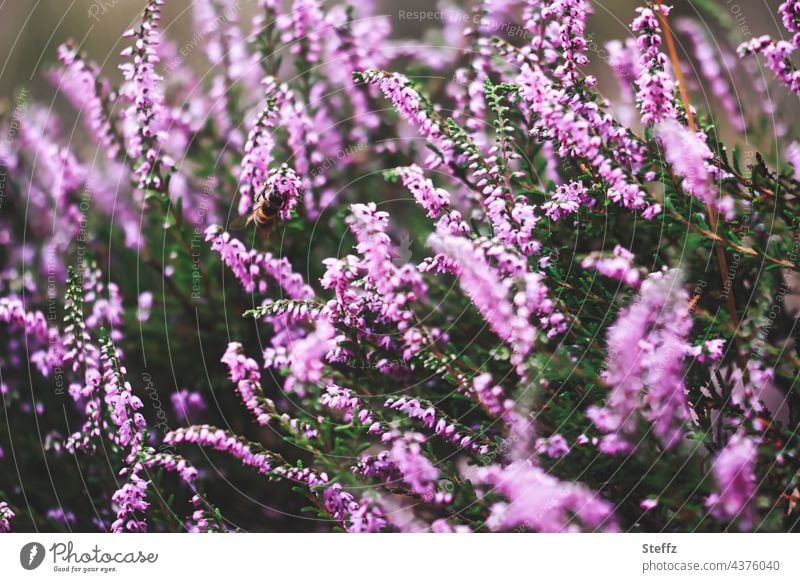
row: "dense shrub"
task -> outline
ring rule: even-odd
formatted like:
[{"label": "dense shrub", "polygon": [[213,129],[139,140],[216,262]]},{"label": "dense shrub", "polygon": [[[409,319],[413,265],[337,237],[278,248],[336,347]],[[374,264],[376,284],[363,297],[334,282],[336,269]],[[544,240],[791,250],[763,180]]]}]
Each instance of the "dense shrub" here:
[{"label": "dense shrub", "polygon": [[[380,531],[790,531],[797,528],[798,458],[797,320],[792,302],[798,268],[800,148],[790,137],[797,126],[772,108],[773,94],[800,94],[793,54],[800,46],[800,2],[788,0],[779,8],[789,40],[747,39],[713,2],[702,2],[719,33],[713,38],[702,20],[679,19],[658,1],[629,14],[631,37],[599,47],[586,29],[592,6],[585,0],[493,2],[442,11],[438,42],[405,42],[392,35],[390,17],[371,12],[368,1],[322,9],[318,0],[296,0],[287,12],[273,0],[259,0],[254,20],[231,1],[193,0],[196,37],[182,48],[161,33],[161,0],[149,0],[137,26],[127,33],[119,83],[70,42],[61,46],[50,80],[72,109],[60,118],[22,92],[4,113],[0,298],[0,464],[0,530],[221,531],[227,530]],[[597,75],[618,82],[611,101],[600,94]],[[206,51],[207,71],[192,68],[193,49]],[[770,79],[757,77],[757,62],[773,71]]]}]

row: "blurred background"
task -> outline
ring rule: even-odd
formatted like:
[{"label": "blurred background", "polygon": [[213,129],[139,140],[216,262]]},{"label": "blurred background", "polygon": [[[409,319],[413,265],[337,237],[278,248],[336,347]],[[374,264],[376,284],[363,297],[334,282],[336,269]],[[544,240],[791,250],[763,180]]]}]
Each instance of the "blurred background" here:
[{"label": "blurred background", "polygon": [[[52,92],[42,74],[56,59],[55,51],[58,45],[71,38],[102,66],[107,75],[113,79],[118,78],[118,53],[124,45],[120,44],[121,33],[133,25],[146,0],[1,0],[0,5],[0,98],[8,99],[21,87],[30,88],[36,95],[44,85],[44,90]],[[675,0],[666,4],[673,4],[675,15],[701,15],[710,29],[715,30],[720,26],[703,8],[715,4],[723,18],[728,17],[740,29],[753,36],[769,33],[775,36],[780,34],[777,8],[782,0]],[[593,3],[596,12],[590,22],[592,37],[600,45],[608,39],[628,37],[627,27],[633,18],[635,8],[644,4],[644,0],[605,0]],[[398,11],[435,10],[438,5],[430,0],[377,0],[378,11],[392,16],[395,35],[399,37],[421,37],[431,30],[439,28],[442,24],[434,20],[420,21],[398,18]],[[192,40],[192,0],[166,0],[164,10],[163,28],[180,47]],[[231,0],[246,18],[256,10],[257,0]],[[454,0],[439,7],[455,6],[464,9],[477,3]],[[498,5],[506,4],[506,0],[493,0]],[[200,54],[190,55],[186,58],[202,58]]]}]

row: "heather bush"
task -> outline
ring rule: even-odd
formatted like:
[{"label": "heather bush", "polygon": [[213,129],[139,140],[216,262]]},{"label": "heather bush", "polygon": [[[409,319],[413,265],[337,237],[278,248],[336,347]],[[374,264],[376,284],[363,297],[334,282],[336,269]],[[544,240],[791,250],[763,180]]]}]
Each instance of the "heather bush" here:
[{"label": "heather bush", "polygon": [[796,290],[800,248],[800,145],[792,140],[800,75],[794,64],[800,44],[800,1],[786,0],[779,8],[785,38],[751,37],[717,1],[698,2],[698,18],[679,17],[659,0],[617,17],[629,23],[628,36],[599,46],[591,32],[593,4],[586,0],[529,0],[443,5],[426,42],[402,40],[372,3],[257,0],[245,10],[232,0],[192,0],[195,40],[183,47],[162,32],[162,0],[147,0],[137,24],[123,35],[120,74],[102,67],[73,42],[62,44],[48,73],[56,101],[22,92],[2,112],[0,238],[0,531],[435,531],[792,531],[798,529],[800,396]]}]

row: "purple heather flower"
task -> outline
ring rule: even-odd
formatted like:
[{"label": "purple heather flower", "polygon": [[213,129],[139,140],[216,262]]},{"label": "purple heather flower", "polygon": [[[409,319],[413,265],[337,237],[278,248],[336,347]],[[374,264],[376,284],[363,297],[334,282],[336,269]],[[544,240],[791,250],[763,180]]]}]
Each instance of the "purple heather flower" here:
[{"label": "purple heather flower", "polygon": [[657,124],[656,133],[664,145],[664,156],[671,165],[675,174],[683,179],[681,185],[684,190],[704,203],[717,209],[727,220],[731,220],[734,216],[733,200],[728,196],[718,197],[718,189],[716,185],[716,169],[712,167],[713,155],[704,138],[676,121],[670,119]]},{"label": "purple heather flower", "polygon": [[614,104],[614,112],[623,124],[630,127],[639,116],[633,106],[635,100],[636,82],[641,73],[639,67],[640,55],[636,40],[632,38],[627,38],[623,41],[615,40],[608,41],[605,45],[608,56],[607,63],[612,69],[618,81],[620,90],[619,102]]},{"label": "purple heather flower", "polygon": [[[208,75],[215,75],[212,79],[212,85],[220,81],[225,84],[240,82],[247,91],[255,90],[259,81],[258,53],[249,49],[244,27],[239,16],[243,9],[240,2],[235,0],[196,0],[192,5],[196,32],[187,48],[199,44],[206,54],[212,67]],[[172,65],[168,70],[183,69],[180,65],[187,49],[182,47],[180,54],[171,59]]]},{"label": "purple heather flower", "polygon": [[[328,303],[325,311],[331,323],[340,323],[357,329],[361,333],[368,336],[373,333],[366,324],[366,317],[375,318],[382,324],[392,324],[400,331],[409,330],[414,319],[410,305],[426,296],[426,287],[421,275],[415,266],[408,264],[397,265],[398,251],[387,234],[388,226],[388,213],[378,211],[375,203],[351,205],[351,213],[345,220],[356,238],[356,249],[360,256],[349,255],[341,259],[325,259],[326,271],[321,280],[323,288],[335,290],[335,298]],[[385,347],[392,341],[391,335],[381,334],[376,341]]]},{"label": "purple heather flower", "polygon": [[473,380],[473,388],[480,402],[488,412],[494,416],[501,416],[514,402],[504,398],[504,389],[499,385],[494,384],[493,379],[491,374],[487,372],[476,376]]},{"label": "purple heather flower", "polygon": [[295,382],[314,384],[321,382],[325,373],[326,357],[336,348],[335,329],[323,319],[316,323],[315,329],[305,337],[295,341],[289,346],[287,355],[291,372],[291,381],[285,388],[290,391],[298,391],[299,387],[295,386]]},{"label": "purple heather flower", "polygon": [[[424,99],[412,86],[408,78],[398,73],[388,73],[384,71],[367,70],[361,75],[365,82],[371,85],[377,86],[392,103],[404,119],[415,128],[436,147],[446,164],[455,157],[454,149],[455,145],[450,137],[443,130],[438,119],[434,119],[429,111],[430,107]],[[440,164],[440,157],[432,155],[427,163],[432,169]]]},{"label": "purple heather flower", "polygon": [[588,195],[588,191],[585,185],[580,181],[572,181],[566,184],[559,185],[548,201],[542,205],[545,215],[552,220],[556,221],[575,213],[582,207],[589,209],[594,206],[595,200]]},{"label": "purple heather flower", "polygon": [[227,453],[236,458],[244,465],[251,467],[261,473],[266,474],[270,473],[276,466],[272,456],[266,452],[255,452],[250,445],[232,434],[212,426],[204,425],[200,425],[177,429],[164,436],[164,444],[194,443]]},{"label": "purple heather flower", "polygon": [[493,531],[507,531],[520,527],[540,532],[572,532],[584,530],[616,531],[617,527],[612,505],[597,494],[580,484],[560,481],[529,461],[517,461],[505,467],[494,465],[478,469],[476,482],[493,487],[491,493],[503,495],[508,501],[493,503],[487,525]]},{"label": "purple heather flower", "polygon": [[174,416],[179,419],[185,419],[191,423],[195,423],[198,419],[207,408],[206,402],[201,393],[197,392],[191,392],[188,390],[184,389],[170,395]]},{"label": "purple heather flower", "polygon": [[175,455],[159,453],[154,455],[148,455],[143,462],[148,468],[158,467],[178,474],[184,482],[191,484],[198,478],[198,471],[193,467],[184,459]]},{"label": "purple heather flower", "polygon": [[253,211],[255,199],[266,187],[275,144],[272,134],[274,130],[277,108],[274,101],[270,100],[260,113],[249,133],[244,149],[244,156],[241,163],[240,184],[239,190],[240,198],[238,209],[240,215],[248,214]]},{"label": "purple heather flower", "polygon": [[319,0],[294,0],[288,13],[278,17],[277,22],[278,27],[282,32],[281,40],[285,45],[290,47],[292,54],[300,55],[306,60],[308,65],[315,65],[320,59],[322,35],[327,32],[329,25],[325,20]]},{"label": "purple heather flower", "polygon": [[369,130],[376,129],[380,124],[380,116],[370,105],[368,93],[354,83],[352,77],[353,72],[381,68],[387,64],[388,56],[384,49],[391,33],[391,23],[389,15],[379,15],[374,13],[374,7],[368,3],[360,3],[356,6],[352,6],[357,18],[350,17],[348,9],[341,5],[331,6],[327,11],[326,20],[332,24],[334,34],[329,36],[327,49],[330,54],[323,64],[325,68],[324,75],[334,84],[343,87],[353,108],[353,118],[358,120],[359,127],[354,127],[351,132],[354,141],[361,142]]},{"label": "purple heather flower", "polygon": [[292,211],[297,205],[299,199],[303,194],[304,187],[301,180],[294,171],[284,163],[281,167],[275,170],[271,170],[267,179],[267,192],[270,192],[281,200],[281,204],[278,213],[279,219],[285,221],[290,219]]},{"label": "purple heather flower", "polygon": [[[641,145],[631,138],[627,130],[619,125],[607,111],[594,102],[580,101],[565,90],[557,86],[540,67],[526,64],[522,68],[517,81],[521,88],[521,94],[527,106],[535,115],[532,133],[544,141],[553,140],[560,158],[585,158],[609,185],[608,196],[611,200],[627,208],[644,210],[646,218],[653,218],[660,209],[646,201],[646,196],[641,187],[633,182],[630,175],[640,169],[646,156]],[[613,151],[613,156],[608,155],[607,150]]]},{"label": "purple heather flower", "polygon": [[344,490],[339,483],[334,483],[323,490],[322,495],[326,511],[336,520],[342,523],[348,532],[357,533],[365,533],[381,531],[387,523],[380,508],[370,503],[366,496],[362,498],[360,502],[356,502],[352,494]]},{"label": "purple heather flower", "polygon": [[793,170],[793,174],[792,176],[795,181],[800,181],[800,143],[794,141],[786,148],[786,158]]},{"label": "purple heather flower", "polygon": [[212,225],[205,232],[206,240],[211,243],[211,248],[219,253],[223,261],[232,271],[247,292],[267,293],[267,282],[264,276],[270,276],[278,282],[286,296],[291,299],[309,299],[314,297],[314,292],[309,286],[305,284],[301,276],[293,271],[289,261],[286,257],[276,258],[270,253],[260,253],[253,249],[247,250],[242,242],[234,238],[227,232],[221,231],[218,226]]},{"label": "purple heather flower", "polygon": [[717,491],[708,497],[706,504],[710,511],[716,518],[730,520],[737,519],[741,530],[750,531],[757,516],[753,504],[756,495],[757,481],[755,470],[757,455],[757,444],[751,437],[736,433],[729,441],[727,445],[714,460],[713,471],[717,484]]},{"label": "purple heather flower", "polygon": [[117,427],[116,431],[112,434],[112,440],[125,447],[130,447],[132,456],[134,456],[143,440],[142,431],[145,425],[145,420],[142,414],[138,411],[144,406],[139,397],[134,394],[132,387],[125,377],[126,373],[125,367],[120,365],[119,356],[113,344],[109,342],[102,346],[103,379],[105,395],[104,400],[109,410],[111,419]]},{"label": "purple heather flower", "polygon": [[34,338],[39,341],[47,341],[49,334],[47,321],[45,315],[40,311],[30,311],[26,310],[22,300],[12,294],[11,296],[0,298],[0,321],[11,325],[18,328],[29,338]]},{"label": "purple heather flower", "polygon": [[445,519],[437,519],[431,523],[430,531],[434,533],[471,533],[472,531],[468,525],[453,525]]},{"label": "purple heather flower", "polygon": [[722,108],[725,114],[725,118],[737,131],[745,131],[745,122],[742,114],[733,95],[732,88],[725,76],[730,77],[730,72],[723,70],[715,50],[704,31],[696,21],[689,18],[682,18],[677,21],[675,29],[688,36],[694,48],[694,54],[700,68],[700,72],[708,84],[713,95]]},{"label": "purple heather flower", "polygon": [[147,530],[147,524],[144,519],[144,515],[148,508],[147,493],[149,482],[138,476],[144,467],[138,462],[133,467],[124,469],[122,474],[128,474],[128,479],[121,488],[114,493],[112,498],[115,508],[117,519],[111,524],[111,531],[115,533],[134,532],[143,532]]},{"label": "purple heather flower", "polygon": [[800,46],[800,2],[796,0],[786,0],[779,8],[784,26],[792,35],[791,42],[781,40],[777,41],[766,35],[751,39],[738,47],[739,56],[748,56],[754,54],[761,54],[765,57],[767,66],[772,70],[778,80],[788,87],[795,94],[800,95],[800,71],[793,65],[792,58],[795,52]]},{"label": "purple heather flower", "polygon": [[220,361],[228,367],[230,379],[235,383],[246,408],[252,413],[259,425],[268,425],[274,413],[274,405],[270,399],[264,399],[260,383],[261,376],[258,364],[255,360],[246,356],[242,345],[237,342],[231,342]]},{"label": "purple heather flower", "polygon": [[131,103],[124,113],[127,154],[137,163],[135,174],[140,189],[152,188],[161,191],[165,186],[162,173],[175,165],[162,151],[168,125],[169,115],[164,102],[162,78],[155,70],[160,60],[158,52],[160,41],[159,24],[163,0],[149,0],[143,11],[142,21],[138,28],[127,31],[123,36],[134,40],[131,46],[122,51],[121,56],[131,57],[131,61],[120,65],[125,81],[119,93]]},{"label": "purple heather flower", "polygon": [[422,452],[421,444],[425,441],[424,436],[414,433],[406,433],[403,437],[395,440],[389,453],[388,458],[399,473],[401,479],[410,489],[414,493],[429,501],[439,503],[445,503],[449,501],[449,493],[437,490],[440,472]]},{"label": "purple heather flower", "polygon": [[489,265],[483,253],[469,240],[449,235],[445,236],[433,235],[428,242],[434,250],[444,255],[452,264],[458,276],[462,289],[468,296],[494,332],[504,340],[512,340],[512,319],[514,315],[514,309],[508,298],[512,283],[510,279],[500,277]]},{"label": "purple heather flower", "polygon": [[779,9],[784,27],[790,32],[793,33],[792,41],[795,47],[800,47],[800,19],[800,1],[796,0],[786,0],[780,5]]},{"label": "purple heather flower", "polygon": [[153,294],[149,291],[145,291],[139,295],[138,301],[137,318],[138,321],[144,323],[149,319],[153,303]]},{"label": "purple heather flower", "polygon": [[637,103],[641,111],[643,124],[648,125],[675,118],[676,114],[673,95],[674,83],[670,75],[666,72],[667,58],[661,51],[662,33],[657,14],[659,9],[665,18],[672,8],[663,4],[652,8],[637,8],[638,15],[631,25],[632,31],[638,33],[637,46],[640,52],[639,69],[639,76],[637,80]]},{"label": "purple heather flower", "polygon": [[567,441],[561,434],[554,434],[546,439],[543,448],[545,454],[552,458],[559,458],[569,454],[570,450],[571,450]]},{"label": "purple heather flower", "polygon": [[588,415],[599,429],[608,433],[601,442],[600,449],[609,454],[632,451],[633,446],[627,438],[636,432],[639,410],[652,424],[652,431],[666,449],[679,443],[683,435],[683,426],[690,419],[684,383],[683,360],[688,350],[687,339],[692,324],[688,307],[688,294],[681,287],[681,279],[677,271],[651,274],[642,284],[639,297],[623,311],[608,332],[608,353],[606,364],[605,381],[612,388],[604,408],[590,407]]},{"label": "purple heather flower", "polygon": [[353,390],[340,387],[334,384],[330,384],[326,388],[320,399],[321,404],[335,410],[344,410],[346,414],[344,419],[346,423],[353,419],[354,413],[358,409],[359,403],[359,399],[353,395]]},{"label": "purple heather flower", "polygon": [[780,81],[796,94],[800,94],[800,71],[796,70],[790,59],[797,48],[792,44],[785,41],[775,41],[766,35],[751,40],[741,45],[738,50],[740,56],[748,56],[752,54],[761,54],[765,57],[767,66],[772,70],[776,77]]},{"label": "purple heather flower", "polygon": [[66,511],[61,507],[56,508],[52,508],[47,511],[46,517],[55,521],[62,522],[63,524],[68,526],[76,523],[77,519],[74,513],[70,511]]},{"label": "purple heather flower", "polygon": [[427,216],[431,218],[437,218],[444,211],[448,211],[450,204],[450,194],[445,190],[441,188],[437,188],[430,179],[425,177],[422,169],[415,164],[408,167],[395,169],[393,172],[401,178],[404,184],[414,196],[417,201],[427,212]]},{"label": "purple heather flower", "polygon": [[100,69],[96,64],[87,62],[80,56],[71,42],[58,47],[58,57],[65,69],[56,73],[55,78],[59,89],[67,98],[75,109],[84,114],[90,133],[104,150],[107,156],[112,159],[117,155],[119,148],[106,109],[105,97],[112,91],[108,82],[100,78]]},{"label": "purple heather flower", "polygon": [[638,289],[641,281],[641,275],[638,269],[633,262],[634,256],[631,252],[620,245],[616,245],[614,249],[614,253],[613,257],[605,257],[597,253],[593,253],[588,256],[582,261],[581,266],[585,269],[594,268],[602,275],[619,281],[634,289]]},{"label": "purple heather flower", "polygon": [[695,358],[702,363],[713,362],[719,362],[724,355],[724,349],[726,344],[726,340],[717,338],[717,339],[708,340],[699,345],[689,347],[687,352],[690,356]]},{"label": "purple heather flower", "polygon": [[384,407],[402,412],[412,419],[419,419],[426,428],[432,429],[435,434],[458,446],[481,452],[486,447],[475,441],[474,437],[465,433],[464,429],[459,427],[453,422],[441,415],[432,404],[428,403],[424,405],[416,398],[401,397],[397,399],[391,397],[385,401]]},{"label": "purple heather flower", "polygon": [[0,504],[0,533],[6,533],[11,532],[11,522],[16,516],[6,501],[2,501]]},{"label": "purple heather flower", "polygon": [[554,43],[558,48],[562,60],[553,73],[562,81],[565,86],[575,85],[579,80],[579,70],[589,61],[585,54],[587,42],[585,36],[586,19],[591,8],[587,0],[555,0],[546,5],[542,12],[542,16],[547,19],[551,18],[557,22],[559,26],[558,42]]},{"label": "purple heather flower", "polygon": [[[510,344],[514,352],[512,361],[522,375],[524,359],[532,350],[540,328],[547,329],[548,338],[560,333],[566,328],[566,317],[555,311],[541,274],[528,271],[527,264],[519,254],[490,243],[482,245],[466,239],[441,232],[430,236],[429,245],[441,255],[438,261],[441,269],[454,273],[458,278],[462,289],[478,310],[493,332]],[[498,264],[498,268],[493,268],[488,259]],[[538,317],[539,328],[531,321]]]}]

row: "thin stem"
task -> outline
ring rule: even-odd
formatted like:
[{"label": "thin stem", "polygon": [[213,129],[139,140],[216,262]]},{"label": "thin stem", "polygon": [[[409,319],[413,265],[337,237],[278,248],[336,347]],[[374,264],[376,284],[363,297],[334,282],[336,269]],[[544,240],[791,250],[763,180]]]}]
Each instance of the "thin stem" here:
[{"label": "thin stem", "polygon": [[[662,0],[657,0],[658,8],[658,14],[663,30],[664,37],[674,73],[678,82],[680,96],[683,104],[688,125],[692,133],[696,133],[697,129],[689,98],[688,92],[671,29],[666,14],[663,9]],[[741,339],[738,332],[740,325],[737,307],[733,293],[730,289],[726,296],[727,307],[735,330],[734,339],[738,364],[742,371],[744,380],[748,382],[748,375],[746,362],[744,358]],[[725,249],[720,245],[715,245],[715,249],[720,268],[720,274],[724,289],[729,268]],[[718,217],[716,209],[710,204],[705,204],[712,232],[716,234],[718,230]]]}]

